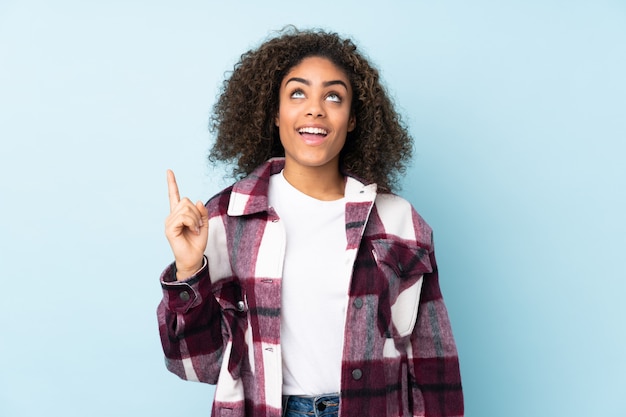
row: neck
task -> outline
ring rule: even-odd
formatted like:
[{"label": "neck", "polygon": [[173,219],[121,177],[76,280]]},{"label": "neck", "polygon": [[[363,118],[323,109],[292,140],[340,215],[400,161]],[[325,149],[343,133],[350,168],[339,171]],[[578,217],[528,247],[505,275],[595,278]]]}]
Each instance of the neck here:
[{"label": "neck", "polygon": [[301,167],[293,167],[286,163],[283,173],[285,178],[292,186],[308,196],[324,201],[330,201],[339,199],[344,197],[345,183],[345,179],[337,167],[323,169],[320,167],[305,168]]}]

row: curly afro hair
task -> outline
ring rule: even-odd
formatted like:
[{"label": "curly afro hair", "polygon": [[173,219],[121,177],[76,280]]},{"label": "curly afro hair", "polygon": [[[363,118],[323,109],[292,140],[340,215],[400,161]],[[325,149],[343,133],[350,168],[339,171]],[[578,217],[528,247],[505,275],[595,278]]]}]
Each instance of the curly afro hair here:
[{"label": "curly afro hair", "polygon": [[224,83],[210,119],[209,129],[216,134],[216,140],[209,154],[209,160],[215,163],[219,161],[234,164],[233,175],[235,179],[245,176],[271,157],[285,156],[274,119],[279,107],[279,89],[284,76],[304,59],[315,56],[328,59],[345,72],[349,79],[353,90],[352,113],[356,118],[357,126],[348,135],[340,156],[340,169],[367,182],[377,183],[380,191],[393,191],[412,154],[413,144],[410,136],[380,80],[379,73],[358,50],[351,40],[342,38],[337,34],[315,29],[303,31],[289,26],[255,49],[244,53]]}]

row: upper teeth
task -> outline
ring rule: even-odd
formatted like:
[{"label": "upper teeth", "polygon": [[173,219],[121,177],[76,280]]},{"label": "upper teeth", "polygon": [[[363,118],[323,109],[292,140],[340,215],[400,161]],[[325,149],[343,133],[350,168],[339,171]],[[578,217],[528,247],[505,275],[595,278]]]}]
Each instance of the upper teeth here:
[{"label": "upper teeth", "polygon": [[319,128],[311,127],[305,127],[300,129],[299,128],[299,133],[303,133],[316,134],[326,135],[327,133],[327,131],[323,129]]}]

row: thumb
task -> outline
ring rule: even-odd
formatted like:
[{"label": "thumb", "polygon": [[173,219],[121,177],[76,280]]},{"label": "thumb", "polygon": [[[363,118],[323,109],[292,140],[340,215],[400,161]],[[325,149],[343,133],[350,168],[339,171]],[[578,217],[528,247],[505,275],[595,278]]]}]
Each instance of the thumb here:
[{"label": "thumb", "polygon": [[201,227],[205,227],[206,225],[208,228],[208,211],[202,201],[197,201],[196,203],[196,207],[199,211],[201,215],[201,219],[202,223]]}]

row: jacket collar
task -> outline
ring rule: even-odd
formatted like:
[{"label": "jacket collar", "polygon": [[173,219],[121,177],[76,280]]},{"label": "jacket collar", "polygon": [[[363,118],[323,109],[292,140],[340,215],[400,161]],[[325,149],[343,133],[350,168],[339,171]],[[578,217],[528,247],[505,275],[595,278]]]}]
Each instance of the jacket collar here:
[{"label": "jacket collar", "polygon": [[[233,185],[227,212],[228,216],[237,216],[248,215],[268,211],[269,207],[268,200],[269,180],[272,175],[280,173],[285,164],[284,158],[273,158],[256,168],[253,172]],[[357,179],[349,174],[347,174],[347,180],[345,190],[346,203],[372,202],[375,200],[377,187],[375,183],[366,184]]]}]

